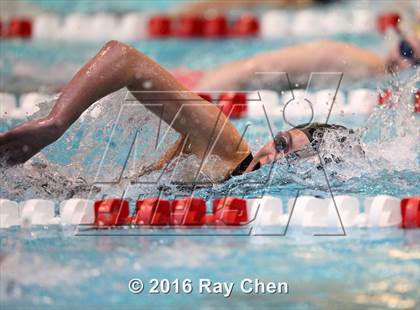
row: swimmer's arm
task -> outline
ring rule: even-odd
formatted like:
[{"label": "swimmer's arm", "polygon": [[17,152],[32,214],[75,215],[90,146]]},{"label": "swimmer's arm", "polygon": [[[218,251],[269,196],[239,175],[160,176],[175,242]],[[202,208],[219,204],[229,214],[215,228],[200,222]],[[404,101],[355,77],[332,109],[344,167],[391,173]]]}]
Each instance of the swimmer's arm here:
[{"label": "swimmer's arm", "polygon": [[[229,168],[240,162],[249,152],[249,147],[231,123],[215,105],[209,103],[196,94],[188,90],[174,78],[171,74],[145,55],[131,47],[116,41],[110,41],[101,49],[99,53],[84,66],[80,70],[63,90],[54,107],[47,117],[39,120],[28,122],[0,135],[0,158],[5,158],[9,164],[23,163],[49,144],[58,139],[79,117],[93,103],[107,95],[126,86],[138,100],[148,109],[161,118],[181,135],[189,135],[189,140],[191,152],[201,158],[208,153],[209,140],[213,142],[212,154],[219,156]],[[214,141],[215,133],[218,139]],[[237,149],[231,148],[238,145]]]},{"label": "swimmer's arm", "polygon": [[[281,73],[284,72],[288,73],[290,78],[299,82],[299,87],[305,87],[311,72],[343,72],[345,77],[360,78],[382,74],[385,72],[385,68],[384,61],[377,55],[365,49],[359,48],[343,42],[325,41],[317,41],[271,51],[262,53],[251,57],[227,64],[207,73],[200,82],[196,89],[205,90],[215,90],[240,89],[258,87],[264,87],[272,89],[285,89],[289,87],[287,79],[281,74],[277,75],[271,73],[275,72]],[[271,72],[270,74],[264,75],[260,73]]]},{"label": "swimmer's arm", "polygon": [[[162,119],[180,134],[189,137],[190,148],[191,152],[201,158],[206,155],[208,145],[215,133],[219,134],[212,153],[219,156],[226,162],[240,162],[248,146],[231,123],[215,105],[209,103],[196,94],[190,91],[180,83],[165,69],[142,53],[129,46],[119,42],[111,41],[99,52],[97,56],[81,69],[66,88],[49,116],[56,121],[63,130],[67,129],[91,104],[108,94],[126,86],[134,96],[148,109]],[[239,145],[239,151],[233,150],[226,146]]]}]

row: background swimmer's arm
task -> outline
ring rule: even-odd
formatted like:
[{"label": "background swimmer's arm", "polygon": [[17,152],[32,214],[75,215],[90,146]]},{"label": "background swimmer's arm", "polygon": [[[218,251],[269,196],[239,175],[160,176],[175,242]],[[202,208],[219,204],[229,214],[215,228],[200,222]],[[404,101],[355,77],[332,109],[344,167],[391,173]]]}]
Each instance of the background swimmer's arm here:
[{"label": "background swimmer's arm", "polygon": [[[182,135],[189,135],[190,148],[191,152],[201,158],[208,153],[209,140],[213,142],[212,154],[218,155],[226,163],[226,169],[230,169],[241,161],[249,152],[249,147],[230,122],[219,109],[188,90],[174,78],[171,74],[145,55],[125,44],[115,41],[111,41],[103,47],[99,53],[80,70],[63,90],[57,102],[50,113],[46,118],[21,125],[4,134],[0,134],[0,157],[5,157],[10,164],[22,163],[37,153],[44,147],[58,139],[67,129],[88,107],[101,98],[123,87],[127,87],[139,101]],[[214,134],[218,134],[218,140],[214,141]],[[238,146],[237,150],[232,148]]]},{"label": "background swimmer's arm", "polygon": [[303,7],[313,3],[313,0],[237,0],[225,1],[221,0],[217,1],[211,0],[204,0],[200,1],[197,1],[193,3],[189,3],[181,8],[177,14],[184,15],[189,15],[187,14],[196,15],[200,15],[208,11],[222,13],[226,12],[233,9],[252,9],[256,7],[261,8],[261,7],[274,8],[299,7]]},{"label": "background swimmer's arm", "polygon": [[277,89],[281,90],[289,87],[286,79],[281,75],[256,75],[256,72],[287,72],[293,81],[299,82],[299,87],[305,87],[311,72],[343,72],[345,78],[350,77],[354,79],[375,75],[383,74],[385,71],[384,61],[377,55],[368,50],[359,48],[343,42],[325,41],[318,41],[275,50],[258,54],[252,57],[227,64],[207,73],[200,82],[196,89],[205,90],[226,90],[250,88],[254,87],[263,88]]}]

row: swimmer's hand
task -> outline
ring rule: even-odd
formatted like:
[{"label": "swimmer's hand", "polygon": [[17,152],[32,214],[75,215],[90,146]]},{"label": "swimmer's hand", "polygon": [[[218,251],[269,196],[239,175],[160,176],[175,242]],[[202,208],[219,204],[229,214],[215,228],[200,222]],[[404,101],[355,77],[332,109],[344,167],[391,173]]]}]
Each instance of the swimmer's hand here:
[{"label": "swimmer's hand", "polygon": [[0,133],[0,164],[6,163],[8,165],[13,165],[20,164],[25,162],[45,147],[59,138],[61,134],[54,122],[49,119],[41,119],[39,120],[31,121],[18,126],[15,128],[5,133]]},{"label": "swimmer's hand", "polygon": [[282,156],[282,154],[278,153],[275,146],[274,140],[271,140],[258,151],[255,155],[253,159],[248,167],[245,172],[249,172],[253,171],[256,165],[259,164],[262,166],[266,164],[270,163]]}]

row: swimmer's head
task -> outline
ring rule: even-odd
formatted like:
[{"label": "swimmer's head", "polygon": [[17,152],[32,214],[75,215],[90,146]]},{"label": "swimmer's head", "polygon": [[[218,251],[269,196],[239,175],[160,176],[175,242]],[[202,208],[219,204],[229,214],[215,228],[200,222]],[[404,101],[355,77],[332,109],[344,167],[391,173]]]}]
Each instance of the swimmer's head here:
[{"label": "swimmer's head", "polygon": [[[253,171],[263,165],[268,164],[282,157],[293,154],[301,158],[312,156],[317,154],[317,151],[325,133],[327,132],[343,131],[349,134],[354,134],[353,130],[340,125],[333,125],[318,123],[312,123],[310,124],[303,124],[295,127],[287,131],[280,132],[270,141],[261,148],[255,155],[252,161],[246,170],[246,172]],[[345,135],[339,135],[339,143],[343,145],[346,143],[346,139]]]},{"label": "swimmer's head", "polygon": [[412,37],[407,38],[402,38],[398,44],[395,48],[391,50],[386,59],[386,67],[387,71],[391,73],[406,69],[414,66],[418,66],[420,62],[420,46],[418,38]]}]

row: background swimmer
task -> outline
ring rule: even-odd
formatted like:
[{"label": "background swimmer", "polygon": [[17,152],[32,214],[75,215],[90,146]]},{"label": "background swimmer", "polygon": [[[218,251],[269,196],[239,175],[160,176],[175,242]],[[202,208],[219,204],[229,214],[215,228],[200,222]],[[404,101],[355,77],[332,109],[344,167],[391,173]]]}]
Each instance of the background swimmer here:
[{"label": "background swimmer", "polygon": [[197,1],[193,3],[189,3],[183,6],[179,11],[182,14],[201,14],[202,12],[221,13],[237,9],[273,8],[302,8],[317,4],[327,4],[332,3],[340,1],[338,0],[267,0],[238,0],[232,1],[212,0],[206,0],[202,1]]},{"label": "background swimmer", "polygon": [[[415,37],[407,39],[412,48],[412,58],[402,57],[399,48],[395,47],[385,59],[370,51],[347,43],[335,41],[319,41],[301,44],[286,48],[261,53],[251,57],[226,64],[206,73],[196,87],[196,89],[205,90],[251,89],[255,88],[283,90],[288,89],[289,85],[284,85],[283,80],[276,80],[275,75],[271,75],[269,79],[260,77],[256,72],[287,72],[293,79],[293,84],[298,83],[300,87],[305,87],[311,72],[343,72],[343,82],[351,83],[367,77],[374,77],[382,75],[388,72],[392,73],[414,66],[420,57],[420,43]],[[319,85],[324,87],[329,85]]]},{"label": "background swimmer", "polygon": [[[346,86],[363,80],[365,82],[372,78],[379,78],[388,73],[394,73],[414,65],[419,58],[420,49],[417,37],[407,37],[408,41],[413,50],[411,58],[402,57],[398,42],[394,41],[388,56],[381,56],[377,53],[365,48],[345,42],[327,40],[308,42],[258,53],[252,56],[215,66],[211,66],[204,71],[191,71],[182,66],[176,69],[172,63],[170,70],[187,88],[199,91],[214,91],[256,89],[289,90],[290,86],[282,75],[255,74],[258,72],[288,72],[293,87],[304,88],[308,82],[311,72],[343,72],[343,78],[341,85]],[[5,88],[9,89],[22,88],[27,92],[46,88],[54,92],[61,89],[79,69],[83,61],[64,67],[60,65],[47,66],[24,66],[23,73],[12,74],[4,79],[0,89]],[[319,79],[312,86],[320,88],[327,88],[331,87],[330,81]],[[26,83],[15,83],[21,79]],[[212,57],[218,56],[216,51]],[[223,59],[231,57],[217,57]],[[46,73],[41,75],[40,71]],[[202,65],[205,65],[205,58]]]}]

